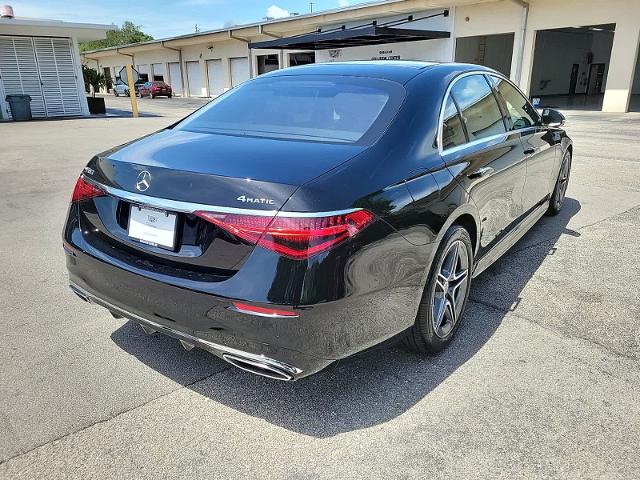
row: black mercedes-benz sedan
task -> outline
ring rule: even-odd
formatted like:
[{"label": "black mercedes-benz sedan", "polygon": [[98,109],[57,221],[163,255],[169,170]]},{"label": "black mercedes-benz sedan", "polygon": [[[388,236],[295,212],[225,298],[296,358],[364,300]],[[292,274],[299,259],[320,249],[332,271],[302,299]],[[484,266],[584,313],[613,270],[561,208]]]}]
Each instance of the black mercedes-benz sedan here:
[{"label": "black mercedes-benz sedan", "polygon": [[106,308],[116,317],[140,323],[147,333],[159,332],[179,339],[187,349],[198,346],[247,371],[282,380],[294,380],[317,372],[331,363],[401,334],[410,348],[427,353],[445,349],[460,325],[472,280],[514,244],[544,213],[555,214],[562,208],[571,166],[572,142],[561,128],[565,118],[555,110],[536,111],[519,89],[500,73],[475,65],[410,62],[343,62],[282,69],[246,82],[168,128],[95,156],[85,167],[74,189],[62,240],[72,289],[82,299]]}]

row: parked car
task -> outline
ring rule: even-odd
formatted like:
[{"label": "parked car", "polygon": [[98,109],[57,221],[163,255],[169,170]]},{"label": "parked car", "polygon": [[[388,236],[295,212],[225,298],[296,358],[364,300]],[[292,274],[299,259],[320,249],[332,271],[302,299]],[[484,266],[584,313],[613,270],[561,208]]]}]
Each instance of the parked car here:
[{"label": "parked car", "polygon": [[161,81],[154,81],[152,82],[147,82],[141,85],[138,89],[138,93],[142,99],[142,97],[148,96],[152,99],[159,96],[166,96],[171,99],[172,95],[172,91],[171,86]]},{"label": "parked car", "polygon": [[129,90],[128,85],[122,82],[118,82],[113,85],[113,92],[116,97],[123,95],[128,96],[129,94]]},{"label": "parked car", "polygon": [[318,371],[330,364],[399,334],[411,348],[423,353],[442,351],[452,340],[463,316],[472,280],[505,253],[543,214],[556,215],[562,207],[569,179],[573,146],[562,127],[564,116],[548,108],[540,116],[520,90],[499,72],[475,65],[385,61],[318,64],[274,71],[246,82],[166,129],[95,156],[80,175],[73,193],[64,232],[64,247],[71,288],[79,297],[108,309],[113,315],[139,322],[147,333],[159,332],[177,338],[187,349],[198,346],[249,372],[282,380],[295,380]]}]

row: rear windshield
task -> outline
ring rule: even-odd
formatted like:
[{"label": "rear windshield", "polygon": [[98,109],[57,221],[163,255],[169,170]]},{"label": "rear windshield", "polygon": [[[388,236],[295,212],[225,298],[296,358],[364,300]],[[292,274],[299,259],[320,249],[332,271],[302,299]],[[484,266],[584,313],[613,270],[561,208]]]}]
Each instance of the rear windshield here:
[{"label": "rear windshield", "polygon": [[332,142],[357,142],[374,130],[378,131],[386,126],[401,103],[404,90],[399,84],[383,80],[367,78],[322,76],[279,76],[262,78],[247,82],[220,97],[182,122],[178,128],[231,134]]},{"label": "rear windshield", "polygon": [[153,83],[155,86],[164,87],[167,85],[162,81],[154,81]]}]

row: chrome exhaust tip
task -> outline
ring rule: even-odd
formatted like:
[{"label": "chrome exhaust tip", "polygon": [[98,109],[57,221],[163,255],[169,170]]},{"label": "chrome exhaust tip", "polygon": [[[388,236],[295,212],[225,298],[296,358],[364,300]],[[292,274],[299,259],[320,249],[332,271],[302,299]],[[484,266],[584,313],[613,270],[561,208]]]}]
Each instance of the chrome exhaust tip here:
[{"label": "chrome exhaust tip", "polygon": [[223,359],[234,366],[248,372],[273,379],[285,381],[290,381],[294,380],[293,375],[278,365],[272,363],[267,360],[259,360],[247,358],[232,354],[224,353],[222,356]]}]

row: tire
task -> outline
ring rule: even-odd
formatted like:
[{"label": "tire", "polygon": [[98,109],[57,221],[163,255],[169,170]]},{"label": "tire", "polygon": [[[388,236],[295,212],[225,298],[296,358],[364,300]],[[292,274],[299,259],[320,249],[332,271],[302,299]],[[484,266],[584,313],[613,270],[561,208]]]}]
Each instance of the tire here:
[{"label": "tire", "polygon": [[114,93],[115,97],[118,97],[119,95],[118,91],[114,89]]},{"label": "tire", "polygon": [[169,93],[168,98],[172,98],[172,94],[170,94]]},{"label": "tire", "polygon": [[[417,316],[414,324],[408,331],[405,337],[405,344],[411,349],[420,353],[436,353],[446,348],[453,338],[463,316],[469,294],[474,263],[472,242],[467,230],[458,225],[453,225],[447,231],[434,257],[429,275],[420,303]],[[457,306],[453,309],[449,308],[452,300]],[[457,257],[453,257],[453,250],[457,250]],[[463,277],[455,278],[465,272]]]},{"label": "tire", "polygon": [[562,161],[560,171],[551,196],[548,209],[546,213],[550,216],[555,216],[560,212],[564,203],[566,192],[570,177],[572,158],[571,151],[567,150],[564,155]]},{"label": "tire", "polygon": [[129,90],[125,90],[125,95],[128,96],[130,95],[130,91]]}]

